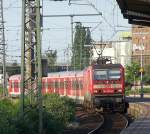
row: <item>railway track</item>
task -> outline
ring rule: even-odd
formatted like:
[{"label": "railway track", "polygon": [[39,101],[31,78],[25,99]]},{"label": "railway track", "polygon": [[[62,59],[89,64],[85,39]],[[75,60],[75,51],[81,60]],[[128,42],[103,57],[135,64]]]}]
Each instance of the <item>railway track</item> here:
[{"label": "railway track", "polygon": [[80,105],[76,107],[76,121],[63,131],[63,134],[88,134],[89,132],[93,133],[91,132],[94,131],[100,127],[102,122],[103,122],[103,116],[99,114],[93,113],[95,112],[90,112],[90,113],[84,110],[83,106]]},{"label": "railway track", "polygon": [[104,118],[103,122],[101,122],[99,128],[97,128],[94,130],[88,133],[89,134],[119,134],[122,130],[123,129],[127,127],[128,126],[128,122],[127,118],[123,115],[118,113],[114,114],[103,114],[103,118]]},{"label": "railway track", "polygon": [[63,134],[119,134],[122,130],[128,126],[128,120],[123,114],[115,113],[103,113],[105,114],[97,113],[89,113],[85,111],[84,110],[82,106],[77,106],[76,109],[76,115],[77,123],[73,124],[72,125],[72,126],[64,130]]}]

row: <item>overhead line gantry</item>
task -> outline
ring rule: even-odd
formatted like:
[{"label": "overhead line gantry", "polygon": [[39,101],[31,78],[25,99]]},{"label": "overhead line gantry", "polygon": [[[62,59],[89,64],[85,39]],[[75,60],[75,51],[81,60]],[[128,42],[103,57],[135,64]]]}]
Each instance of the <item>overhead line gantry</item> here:
[{"label": "overhead line gantry", "polygon": [[55,17],[70,17],[71,31],[71,47],[69,46],[67,47],[72,48],[73,44],[73,17],[77,17],[90,16],[100,16],[98,15],[102,16],[102,13],[100,12],[93,14],[65,14],[51,15],[44,15],[42,16],[47,18],[48,17],[52,18]]}]

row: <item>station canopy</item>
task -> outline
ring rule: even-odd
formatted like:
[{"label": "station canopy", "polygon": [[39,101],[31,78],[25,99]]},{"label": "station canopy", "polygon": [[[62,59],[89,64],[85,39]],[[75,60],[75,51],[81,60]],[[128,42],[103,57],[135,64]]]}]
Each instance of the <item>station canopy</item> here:
[{"label": "station canopy", "polygon": [[128,20],[130,24],[134,24],[146,26],[150,26],[150,0],[116,0],[121,10],[122,15],[123,13],[124,18],[128,19]]}]

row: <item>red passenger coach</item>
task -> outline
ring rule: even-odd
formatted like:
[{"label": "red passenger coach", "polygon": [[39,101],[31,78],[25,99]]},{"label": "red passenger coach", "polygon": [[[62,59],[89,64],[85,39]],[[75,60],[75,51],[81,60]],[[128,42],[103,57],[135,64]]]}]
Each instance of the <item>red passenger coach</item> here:
[{"label": "red passenger coach", "polygon": [[44,77],[42,80],[43,84],[42,82],[43,87],[42,89],[43,93],[57,93],[63,96],[67,96],[74,99],[77,98],[80,100],[83,95],[83,71],[79,71],[69,72],[71,71],[67,72],[51,73],[50,73],[48,77]]},{"label": "red passenger coach", "polygon": [[[108,109],[108,108],[114,111],[122,111],[120,112],[126,111],[124,92],[124,69],[121,64],[97,64],[88,67],[82,71],[70,71],[66,72],[50,73],[48,77],[43,77],[42,80],[42,92],[43,94],[50,93],[57,93],[61,95],[62,96],[67,96],[77,101],[82,103],[87,107],[95,107],[104,109]],[[21,76],[18,75],[10,77],[9,84],[9,94],[11,95],[16,94],[20,94],[20,77]],[[15,78],[18,77],[17,79]]]},{"label": "red passenger coach", "polygon": [[19,95],[20,95],[20,85],[21,75],[17,74],[19,75],[16,75],[10,76],[9,80],[9,84],[8,91],[10,96],[15,97]]}]

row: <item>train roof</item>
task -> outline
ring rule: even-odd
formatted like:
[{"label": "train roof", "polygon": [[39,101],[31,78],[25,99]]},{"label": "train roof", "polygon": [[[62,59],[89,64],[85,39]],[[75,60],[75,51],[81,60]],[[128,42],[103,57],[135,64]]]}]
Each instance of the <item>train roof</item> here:
[{"label": "train roof", "polygon": [[75,75],[79,77],[82,76],[83,76],[83,71],[65,71],[63,72],[58,72],[52,73],[48,73],[48,77],[63,77],[61,76],[66,77],[64,76],[68,77],[71,76],[69,77],[74,76],[75,76]]},{"label": "train roof", "polygon": [[9,80],[21,80],[21,75],[19,74],[15,74],[17,75],[13,75],[9,77]]},{"label": "train roof", "polygon": [[116,68],[120,68],[124,67],[120,64],[97,64],[92,66],[94,67],[92,68],[97,69],[108,69]]},{"label": "train roof", "polygon": [[[82,77],[83,75],[83,71],[66,71],[62,72],[58,72],[52,73],[48,73],[48,77],[64,77],[66,76],[67,77],[71,77],[76,75],[78,77]],[[9,77],[9,80],[21,80],[21,75],[19,74],[15,74],[17,75],[13,75]],[[43,77],[43,78],[47,78],[47,77]]]}]

